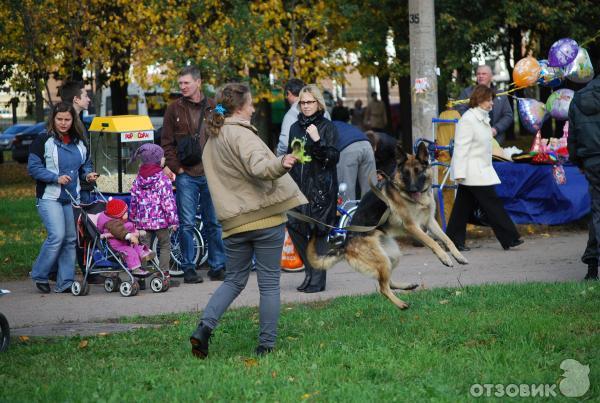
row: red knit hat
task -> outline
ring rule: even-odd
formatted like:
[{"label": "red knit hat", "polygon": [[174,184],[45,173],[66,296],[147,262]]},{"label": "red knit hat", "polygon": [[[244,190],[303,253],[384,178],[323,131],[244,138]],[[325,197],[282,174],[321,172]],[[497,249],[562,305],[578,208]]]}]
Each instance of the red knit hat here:
[{"label": "red knit hat", "polygon": [[127,212],[128,208],[127,204],[123,200],[119,199],[110,199],[106,205],[105,213],[108,217],[115,218],[120,218]]}]

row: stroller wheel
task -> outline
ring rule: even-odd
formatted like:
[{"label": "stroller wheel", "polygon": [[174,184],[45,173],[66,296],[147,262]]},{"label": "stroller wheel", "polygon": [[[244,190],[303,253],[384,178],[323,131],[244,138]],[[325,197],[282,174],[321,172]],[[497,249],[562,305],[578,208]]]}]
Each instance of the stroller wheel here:
[{"label": "stroller wheel", "polygon": [[[119,291],[122,296],[127,297],[133,296],[136,295],[138,290],[139,290],[139,286],[137,282],[132,284],[132,283],[128,281],[124,281],[120,284],[119,289]],[[134,285],[135,287],[135,293],[134,290]]]},{"label": "stroller wheel", "polygon": [[81,283],[79,281],[75,281],[72,283],[71,290],[72,294],[76,296],[84,296],[88,294],[89,292],[89,285],[87,282]]},{"label": "stroller wheel", "polygon": [[104,283],[104,288],[106,292],[110,293],[119,290],[119,278],[117,277],[106,277]]},{"label": "stroller wheel", "polygon": [[153,277],[150,283],[150,286],[153,292],[158,293],[162,291],[163,291],[164,285],[164,284],[162,279],[158,277]]}]

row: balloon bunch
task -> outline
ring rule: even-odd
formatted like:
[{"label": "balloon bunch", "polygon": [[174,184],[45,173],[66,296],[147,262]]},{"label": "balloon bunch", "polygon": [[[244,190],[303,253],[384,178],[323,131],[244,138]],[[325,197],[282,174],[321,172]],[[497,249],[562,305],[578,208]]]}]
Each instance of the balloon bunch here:
[{"label": "balloon bunch", "polygon": [[[568,38],[562,38],[555,42],[550,48],[547,60],[537,60],[530,56],[523,58],[516,63],[513,72],[513,80],[516,88],[525,88],[536,84],[553,88],[558,87],[566,79],[576,83],[586,83],[592,80],[594,75],[593,67],[587,50],[577,44],[575,40]],[[549,116],[559,120],[567,120],[569,106],[574,94],[573,90],[565,89],[560,89],[552,93],[545,104],[534,99],[518,98],[518,108],[519,116],[523,125],[529,132],[534,133],[538,131]]]}]

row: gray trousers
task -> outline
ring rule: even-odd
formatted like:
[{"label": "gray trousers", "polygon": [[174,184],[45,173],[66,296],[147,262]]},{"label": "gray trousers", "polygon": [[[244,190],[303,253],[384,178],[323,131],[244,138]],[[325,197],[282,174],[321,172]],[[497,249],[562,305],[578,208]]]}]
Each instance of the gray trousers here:
[{"label": "gray trousers", "polygon": [[166,271],[169,270],[170,264],[170,254],[171,250],[170,235],[168,227],[163,229],[153,230],[146,230],[146,235],[141,237],[140,241],[150,249],[153,237],[156,236],[158,239],[158,247],[160,251],[159,262],[159,266],[162,271]]},{"label": "gray trousers", "polygon": [[259,309],[260,321],[259,346],[274,347],[277,334],[277,329],[280,311],[280,265],[281,255],[284,239],[284,224],[275,227],[236,234],[224,239],[226,258],[226,272],[224,281],[210,299],[204,310],[201,320],[203,324],[213,329],[218,325],[219,320],[230,305],[246,286],[254,256],[260,297]]},{"label": "gray trousers", "polygon": [[370,190],[369,179],[371,176],[375,176],[376,166],[373,149],[368,141],[359,141],[349,145],[341,151],[337,167],[338,184],[343,182],[347,184],[346,200],[354,200],[359,198],[356,189],[357,179],[360,187],[361,195],[365,194]]}]

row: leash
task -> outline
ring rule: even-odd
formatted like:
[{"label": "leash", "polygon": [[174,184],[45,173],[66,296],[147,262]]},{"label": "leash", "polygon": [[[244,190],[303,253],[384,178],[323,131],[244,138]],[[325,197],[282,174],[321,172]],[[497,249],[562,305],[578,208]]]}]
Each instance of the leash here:
[{"label": "leash", "polygon": [[[343,230],[353,232],[359,232],[359,233],[372,231],[382,225],[388,220],[390,213],[389,205],[386,197],[370,180],[369,183],[371,190],[380,200],[384,202],[387,208],[377,224],[373,226],[368,226],[352,225],[344,227]],[[312,223],[324,226],[330,229],[338,230],[342,228],[327,224],[306,215],[291,210],[286,213],[292,217],[304,222]]]}]

